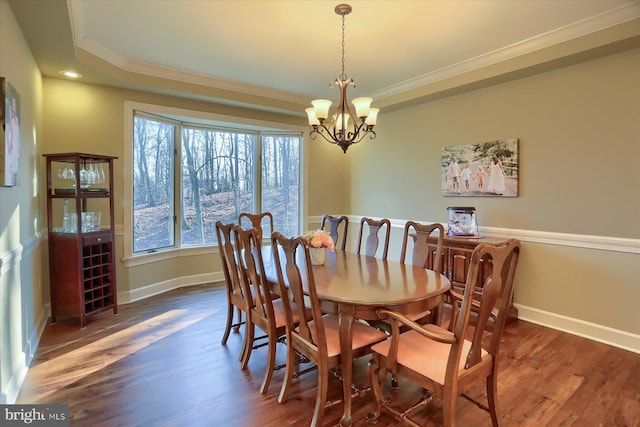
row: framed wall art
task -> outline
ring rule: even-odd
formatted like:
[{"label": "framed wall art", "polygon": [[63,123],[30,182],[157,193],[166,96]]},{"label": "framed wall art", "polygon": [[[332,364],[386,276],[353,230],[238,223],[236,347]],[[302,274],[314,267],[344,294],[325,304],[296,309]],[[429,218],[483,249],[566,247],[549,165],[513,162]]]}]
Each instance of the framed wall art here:
[{"label": "framed wall art", "polygon": [[518,138],[512,138],[472,144],[443,147],[441,158],[441,194],[445,196],[466,197],[475,196],[518,197],[519,166],[518,143]]},{"label": "framed wall art", "polygon": [[0,186],[14,186],[19,184],[20,144],[20,99],[19,95],[13,86],[8,82],[6,78],[0,77],[0,91],[1,95],[0,110]]}]

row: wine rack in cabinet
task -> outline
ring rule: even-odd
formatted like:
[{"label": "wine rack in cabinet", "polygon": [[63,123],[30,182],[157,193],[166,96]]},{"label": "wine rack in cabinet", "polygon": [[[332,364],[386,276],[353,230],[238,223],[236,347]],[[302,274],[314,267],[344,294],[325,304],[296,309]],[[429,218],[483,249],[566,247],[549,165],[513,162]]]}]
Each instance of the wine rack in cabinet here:
[{"label": "wine rack in cabinet", "polygon": [[114,211],[113,188],[113,162],[117,157],[80,153],[60,153],[56,154],[46,154],[47,212],[51,314],[53,324],[61,317],[78,317],[82,328],[86,327],[88,317],[110,309],[117,315],[116,281],[114,255]]}]

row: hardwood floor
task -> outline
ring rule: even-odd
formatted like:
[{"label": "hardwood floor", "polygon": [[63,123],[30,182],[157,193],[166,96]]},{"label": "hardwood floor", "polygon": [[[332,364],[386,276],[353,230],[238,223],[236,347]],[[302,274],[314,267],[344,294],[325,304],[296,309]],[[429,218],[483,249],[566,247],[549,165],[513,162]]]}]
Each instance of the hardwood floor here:
[{"label": "hardwood floor", "polygon": [[[309,425],[314,404],[316,372],[301,376],[284,405],[276,402],[284,370],[276,372],[267,395],[258,394],[265,367],[266,347],[254,350],[247,371],[240,371],[238,358],[243,334],[232,334],[226,347],[220,344],[226,313],[224,289],[218,285],[185,287],[136,303],[120,306],[118,315],[107,312],[88,319],[87,329],[81,330],[77,319],[60,319],[56,325],[47,325],[17,402],[37,404],[61,403],[70,405],[71,426],[212,426],[227,427]],[[507,326],[502,344],[499,377],[499,412],[503,426],[640,426],[640,355],[522,321],[517,321]],[[464,399],[459,399],[457,409],[458,426],[491,426],[488,414]],[[354,425],[363,427],[366,413],[372,409],[371,392],[353,402]],[[438,426],[441,420],[437,399],[430,407],[418,410],[417,417],[428,426]],[[414,385],[401,381],[395,401],[410,402],[418,395]],[[356,362],[355,384],[366,384],[366,357]],[[337,425],[343,408],[337,405],[328,409],[325,418],[326,425]],[[341,396],[341,384],[332,380],[328,397],[335,400]],[[376,425],[382,427],[399,425],[391,418],[384,414]],[[485,401],[483,388],[475,388],[470,394]],[[279,346],[277,363],[284,363],[286,348]]]}]

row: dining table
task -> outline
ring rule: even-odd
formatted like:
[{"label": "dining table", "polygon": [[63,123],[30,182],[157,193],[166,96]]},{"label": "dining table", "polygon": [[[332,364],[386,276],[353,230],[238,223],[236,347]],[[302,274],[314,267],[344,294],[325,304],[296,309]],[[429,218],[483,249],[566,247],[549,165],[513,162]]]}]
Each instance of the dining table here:
[{"label": "dining table", "polygon": [[[340,426],[348,426],[352,425],[351,412],[353,363],[352,356],[352,333],[355,319],[366,320],[380,320],[376,310],[387,309],[409,315],[437,309],[441,304],[444,293],[450,289],[450,281],[445,275],[424,268],[340,250],[328,251],[324,264],[312,266],[317,295],[323,312],[337,315],[339,319],[339,332],[341,351],[340,365],[343,389],[343,415],[340,421]],[[274,290],[278,289],[277,271],[271,246],[263,246],[262,251],[265,276]],[[298,262],[304,283],[306,276],[303,262]]]}]

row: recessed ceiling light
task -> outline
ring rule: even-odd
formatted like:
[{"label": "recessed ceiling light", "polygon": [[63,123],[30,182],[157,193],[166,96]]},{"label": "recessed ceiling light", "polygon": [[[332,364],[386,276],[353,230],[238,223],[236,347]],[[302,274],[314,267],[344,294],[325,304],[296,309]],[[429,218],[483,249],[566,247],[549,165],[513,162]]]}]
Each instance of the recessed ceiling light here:
[{"label": "recessed ceiling light", "polygon": [[66,77],[74,79],[80,78],[83,76],[78,73],[73,71],[68,71],[68,70],[66,71],[60,71],[60,74],[64,75]]}]

